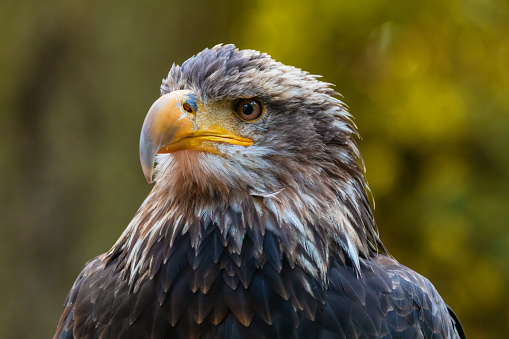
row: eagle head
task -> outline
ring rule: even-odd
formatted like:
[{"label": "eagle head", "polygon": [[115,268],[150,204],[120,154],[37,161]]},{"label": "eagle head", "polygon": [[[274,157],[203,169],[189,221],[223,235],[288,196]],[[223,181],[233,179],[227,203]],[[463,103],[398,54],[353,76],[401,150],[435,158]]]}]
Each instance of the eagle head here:
[{"label": "eagle head", "polygon": [[327,265],[330,250],[342,249],[358,269],[359,257],[367,257],[371,251],[385,251],[379,239],[366,192],[367,187],[355,138],[357,132],[349,114],[330,86],[304,71],[275,61],[266,54],[251,50],[240,50],[232,45],[219,45],[203,51],[184,62],[181,66],[173,65],[161,87],[161,96],[150,108],[142,128],[140,144],[140,159],[147,182],[155,182],[154,188],[115,247],[131,245],[128,265],[133,278],[145,272],[139,262],[149,262],[150,245],[165,237],[173,238],[178,234],[189,232],[197,249],[205,231],[203,225],[212,223],[219,227],[232,251],[241,252],[243,240],[247,230],[259,229],[261,236],[267,228],[279,238],[283,252],[294,262],[322,281],[326,280]]}]

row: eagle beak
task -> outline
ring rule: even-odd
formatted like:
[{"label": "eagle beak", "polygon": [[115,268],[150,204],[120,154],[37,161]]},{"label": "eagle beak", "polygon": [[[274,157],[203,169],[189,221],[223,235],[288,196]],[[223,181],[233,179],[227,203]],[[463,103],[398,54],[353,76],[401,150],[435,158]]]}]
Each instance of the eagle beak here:
[{"label": "eagle beak", "polygon": [[254,143],[251,139],[240,137],[216,125],[205,127],[196,125],[197,102],[193,93],[188,90],[181,90],[165,94],[155,101],[149,110],[142,128],[140,140],[140,159],[143,172],[148,183],[153,183],[153,171],[156,153],[169,153],[187,150],[198,150],[223,155],[217,148],[217,142],[227,143],[244,146],[249,146]]}]

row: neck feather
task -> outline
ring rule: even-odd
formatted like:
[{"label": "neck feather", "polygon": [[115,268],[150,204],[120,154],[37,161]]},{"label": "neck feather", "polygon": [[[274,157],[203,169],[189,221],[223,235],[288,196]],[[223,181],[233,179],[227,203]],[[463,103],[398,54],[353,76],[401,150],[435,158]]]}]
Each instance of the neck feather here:
[{"label": "neck feather", "polygon": [[[160,269],[156,266],[166,262],[177,239],[184,235],[190,236],[192,248],[198,252],[207,232],[212,228],[219,229],[224,248],[231,253],[241,255],[246,234],[254,241],[254,256],[261,256],[263,252],[263,238],[267,230],[278,239],[279,249],[290,265],[297,265],[318,281],[326,284],[329,259],[331,255],[340,252],[349,259],[360,275],[359,258],[368,256],[376,252],[387,252],[379,239],[362,182],[353,180],[338,187],[324,185],[313,188],[284,186],[273,192],[258,192],[252,189],[234,190],[223,187],[222,191],[205,189],[197,182],[175,177],[164,185],[158,182],[140,208],[127,228],[106,256],[106,263],[116,260],[117,265],[132,285],[141,277],[152,276]],[[158,252],[153,251],[157,246]]]}]

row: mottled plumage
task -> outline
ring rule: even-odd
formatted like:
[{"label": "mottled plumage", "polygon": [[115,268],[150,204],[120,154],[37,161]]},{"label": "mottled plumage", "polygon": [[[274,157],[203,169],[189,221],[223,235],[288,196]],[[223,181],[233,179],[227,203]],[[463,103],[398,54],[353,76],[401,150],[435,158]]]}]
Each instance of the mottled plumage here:
[{"label": "mottled plumage", "polygon": [[[355,139],[356,131],[350,115],[329,85],[300,70],[274,61],[266,54],[225,45],[207,49],[178,66],[173,66],[161,87],[162,96],[178,93],[171,99],[191,102],[193,131],[224,130],[252,141],[250,146],[207,140],[206,147],[213,144],[214,153],[189,148],[158,155],[154,188],[116,244],[106,253],[88,262],[69,293],[55,338],[455,338],[464,336],[458,321],[428,280],[391,258],[380,239],[366,193],[367,187]],[[262,103],[265,113],[260,120],[244,122],[234,114],[234,103],[243,98],[254,98]],[[141,152],[151,145],[141,142]]]}]

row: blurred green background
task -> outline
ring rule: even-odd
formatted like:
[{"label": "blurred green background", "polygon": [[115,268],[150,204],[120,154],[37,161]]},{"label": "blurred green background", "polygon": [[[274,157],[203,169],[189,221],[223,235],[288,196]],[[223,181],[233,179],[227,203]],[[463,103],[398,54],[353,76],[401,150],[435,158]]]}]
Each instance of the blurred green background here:
[{"label": "blurred green background", "polygon": [[159,96],[159,84],[174,62],[179,63],[207,47],[222,43],[235,43],[238,47],[262,50],[280,61],[323,76],[324,81],[334,83],[353,113],[363,139],[359,142],[367,167],[367,174],[376,202],[375,213],[383,240],[396,259],[428,277],[458,314],[470,338],[504,338],[509,331],[509,128],[509,3],[505,0],[398,1],[380,0],[338,1],[175,1],[125,2],[127,1],[0,1],[0,276],[0,338],[48,338],[52,336],[66,295],[86,260],[109,249],[126,226],[149,191],[138,161],[138,139],[143,119],[152,102]]}]

